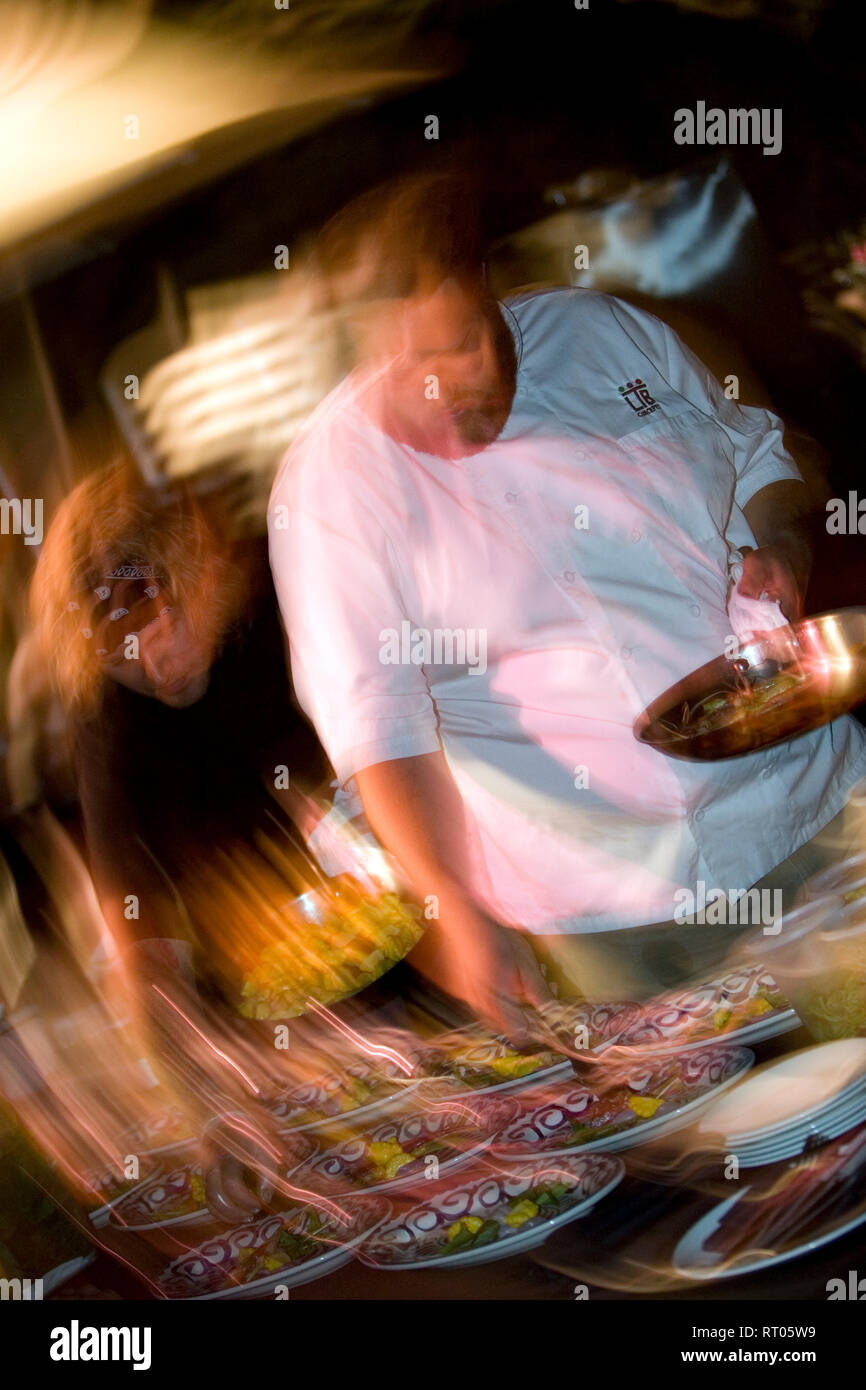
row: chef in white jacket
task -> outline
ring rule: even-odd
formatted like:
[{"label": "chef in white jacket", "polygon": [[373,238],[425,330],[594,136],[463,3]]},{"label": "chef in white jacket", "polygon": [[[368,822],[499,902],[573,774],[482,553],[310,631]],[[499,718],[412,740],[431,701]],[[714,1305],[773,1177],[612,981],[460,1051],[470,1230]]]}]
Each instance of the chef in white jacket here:
[{"label": "chef in white jacket", "polygon": [[539,957],[575,992],[591,997],[643,997],[722,961],[734,933],[672,923],[683,891],[704,884],[731,894],[749,889],[810,844],[843,811],[851,786],[866,775],[866,734],[847,717],[784,746],[716,764],[668,759],[633,738],[633,719],[665,688],[726,648],[733,628],[728,606],[731,565],[748,548],[738,591],[797,618],[808,573],[805,490],[773,414],[734,402],[663,322],[612,297],[573,288],[525,294],[499,305],[486,291],[481,265],[428,234],[404,237],[410,251],[389,257],[385,235],[360,365],[319,407],[280,468],[268,507],[272,569],[290,642],[295,687],[335,767],[346,798],[359,797],[371,825],[409,877],[434,924],[420,950],[421,963],[442,985],[504,1031],[520,1033],[521,1007],[547,998]]}]

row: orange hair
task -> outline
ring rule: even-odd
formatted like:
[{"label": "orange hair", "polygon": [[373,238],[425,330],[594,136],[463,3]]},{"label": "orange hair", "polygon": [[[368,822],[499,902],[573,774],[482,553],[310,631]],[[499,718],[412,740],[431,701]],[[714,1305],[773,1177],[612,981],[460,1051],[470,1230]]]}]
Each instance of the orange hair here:
[{"label": "orange hair", "polygon": [[80,714],[92,714],[101,700],[104,676],[98,660],[81,639],[82,611],[74,606],[119,565],[151,564],[198,636],[212,643],[215,651],[242,608],[246,586],[240,571],[230,563],[228,548],[189,491],[182,488],[163,493],[145,485],[133,464],[122,459],[92,473],[65,498],[48,529],[31,586],[31,611],[43,651],[63,706]]}]

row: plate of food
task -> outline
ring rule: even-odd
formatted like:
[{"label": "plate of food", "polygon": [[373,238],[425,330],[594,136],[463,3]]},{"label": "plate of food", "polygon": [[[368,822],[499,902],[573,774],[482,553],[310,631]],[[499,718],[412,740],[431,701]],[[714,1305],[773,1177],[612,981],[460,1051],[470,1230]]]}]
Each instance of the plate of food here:
[{"label": "plate of food", "polygon": [[135,1176],[130,1177],[120,1168],[93,1169],[85,1174],[82,1181],[86,1192],[102,1199],[102,1205],[89,1212],[89,1220],[97,1227],[106,1224],[110,1217],[113,1204],[144,1182],[153,1177],[160,1171],[160,1162],[158,1157],[146,1153],[140,1160],[136,1158],[136,1171]]},{"label": "plate of food", "polygon": [[178,1151],[193,1142],[196,1137],[190,1120],[181,1107],[175,1104],[167,1104],[127,1128],[117,1140],[117,1147],[124,1153],[158,1156]]},{"label": "plate of food", "polygon": [[138,1185],[110,1205],[110,1219],[116,1225],[141,1231],[169,1226],[194,1224],[210,1218],[205,1193],[201,1164],[186,1164],[157,1174]]},{"label": "plate of food", "polygon": [[418,1048],[415,1054],[416,1073],[423,1078],[425,1091],[430,1093],[430,1082],[439,1082],[479,1095],[489,1092],[500,1092],[548,1079],[556,1073],[571,1071],[571,1062],[560,1053],[542,1047],[521,1051],[512,1046],[507,1039],[491,1034],[481,1027],[473,1026],[446,1034]]},{"label": "plate of food", "polygon": [[627,1149],[689,1124],[694,1115],[728,1087],[743,1077],[754,1063],[754,1053],[743,1047],[719,1047],[662,1056],[645,1062],[599,1066],[592,1082],[572,1081],[555,1083],[525,1097],[519,1113],[493,1140],[490,1153],[498,1160],[524,1163],[529,1156]]},{"label": "plate of food", "polygon": [[[208,1206],[201,1163],[191,1162],[173,1168],[163,1167],[155,1175],[140,1183],[109,1206],[110,1218],[114,1225],[140,1231],[161,1229],[173,1226],[201,1224],[212,1219]],[[290,1177],[300,1165],[315,1156],[319,1147],[308,1135],[293,1135],[283,1137],[282,1177]],[[279,1200],[269,1204],[279,1208]]]},{"label": "plate of food", "polygon": [[586,1155],[527,1163],[504,1172],[475,1170],[455,1182],[434,1184],[415,1203],[385,1223],[364,1241],[358,1253],[361,1261],[381,1269],[413,1269],[487,1263],[521,1254],[540,1245],[559,1227],[584,1215],[615,1188],[625,1174],[624,1163],[613,1155]]},{"label": "plate of food", "polygon": [[391,1206],[384,1198],[364,1197],[340,1203],[310,1203],[242,1225],[206,1241],[172,1260],[157,1280],[161,1296],[172,1299],[213,1300],[262,1298],[277,1293],[279,1287],[291,1288],[321,1278],[350,1261],[358,1244],[391,1215]]},{"label": "plate of food", "polygon": [[592,1003],[587,1001],[561,1000],[557,999],[542,1006],[538,1011],[544,1022],[561,1041],[564,1049],[577,1052],[601,1051],[641,1018],[642,1005],[631,1001],[623,1001]]},{"label": "plate of food", "polygon": [[799,1027],[800,1019],[772,977],[761,964],[731,971],[723,977],[699,986],[667,993],[639,1008],[637,1017],[605,1046],[632,1047],[643,1051],[677,1050],[705,1047],[709,1043],[722,1039],[751,1044]]},{"label": "plate of food", "polygon": [[807,1155],[785,1165],[777,1165],[746,1185],[737,1184],[737,1190],[702,1216],[679,1241],[674,1253],[673,1265],[682,1274],[697,1280],[714,1280],[749,1273],[795,1258],[839,1238],[866,1221],[866,1199],[863,1191],[866,1174],[866,1125],[862,1125]]},{"label": "plate of food", "polygon": [[336,1142],[296,1170],[293,1181],[326,1191],[330,1197],[353,1192],[378,1192],[397,1189],[434,1174],[436,1177],[478,1156],[490,1143],[495,1134],[518,1115],[518,1103],[507,1097],[479,1101],[473,1097],[436,1101],[426,1110],[401,1115]]},{"label": "plate of food", "polygon": [[812,617],[755,635],[730,655],[721,655],[683,678],[653,701],[634,723],[634,737],[670,756],[690,760],[714,760],[737,756],[786,741],[839,717],[866,699],[866,608],[853,607]]},{"label": "plate of food", "polygon": [[374,1066],[362,1061],[335,1068],[313,1081],[304,1081],[282,1091],[267,1106],[281,1132],[298,1132],[323,1126],[340,1117],[355,1120],[372,1115],[402,1102],[419,1081],[407,1076],[384,1058]]}]

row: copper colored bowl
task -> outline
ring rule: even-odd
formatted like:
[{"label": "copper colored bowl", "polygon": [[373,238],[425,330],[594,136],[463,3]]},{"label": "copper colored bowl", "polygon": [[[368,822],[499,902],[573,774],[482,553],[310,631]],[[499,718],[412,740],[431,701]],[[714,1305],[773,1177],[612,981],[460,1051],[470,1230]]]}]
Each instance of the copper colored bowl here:
[{"label": "copper colored bowl", "polygon": [[[723,655],[692,672],[653,701],[634,723],[634,737],[668,755],[685,760],[715,760],[738,756],[795,738],[844,714],[866,699],[866,607],[852,607],[815,616],[755,636],[730,657]],[[720,693],[725,698],[725,710],[706,714],[700,702]],[[773,680],[789,687],[774,692]],[[794,677],[791,685],[780,677]]]}]

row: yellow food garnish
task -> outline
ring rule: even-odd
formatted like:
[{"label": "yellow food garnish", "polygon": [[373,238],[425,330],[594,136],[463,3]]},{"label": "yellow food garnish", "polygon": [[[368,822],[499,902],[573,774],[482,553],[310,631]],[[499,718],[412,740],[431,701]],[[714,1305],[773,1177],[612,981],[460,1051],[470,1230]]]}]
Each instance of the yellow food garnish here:
[{"label": "yellow food garnish", "polygon": [[539,1210],[538,1205],[526,1197],[520,1201],[504,1219],[506,1224],[513,1227],[520,1227],[535,1216]]},{"label": "yellow food garnish", "polygon": [[387,1181],[393,1180],[397,1175],[402,1167],[412,1162],[412,1156],[403,1152],[401,1155],[394,1158],[385,1166],[384,1172],[384,1176]]},{"label": "yellow food garnish", "polygon": [[481,1227],[483,1223],[482,1218],[469,1216],[461,1218],[454,1222],[448,1229],[448,1241],[453,1240],[465,1229],[474,1235]]},{"label": "yellow food garnish", "polygon": [[647,1118],[652,1117],[663,1103],[663,1099],[649,1096],[640,1096],[636,1095],[629,1098],[628,1105],[636,1114],[642,1118]]},{"label": "yellow food garnish", "polygon": [[490,1068],[502,1076],[508,1078],[519,1077],[537,1069],[538,1058],[525,1057],[518,1054],[513,1054],[504,1057],[491,1060],[489,1064]]},{"label": "yellow food garnish", "polygon": [[404,1151],[396,1140],[372,1142],[368,1145],[368,1154],[375,1165],[381,1166],[391,1161],[394,1157],[403,1155]]},{"label": "yellow food garnish", "polygon": [[263,1265],[269,1272],[276,1271],[284,1267],[285,1260],[275,1255],[266,1255],[263,1260]]},{"label": "yellow food garnish", "polygon": [[718,1009],[714,1016],[714,1027],[717,1031],[725,1027],[732,1015],[732,1010],[725,1008]]},{"label": "yellow food garnish", "polygon": [[328,1005],[355,993],[380,976],[414,946],[423,934],[418,907],[404,903],[393,893],[384,893],[377,899],[364,898],[351,903],[345,895],[326,912],[320,925],[286,915],[280,923],[279,941],[265,947],[244,981],[238,1008],[242,1016],[255,1018],[292,1017],[308,1009],[310,997]]},{"label": "yellow food garnish", "polygon": [[757,996],[749,1002],[748,1010],[750,1014],[758,1015],[773,1011],[773,1006],[767,999],[762,996]]},{"label": "yellow food garnish", "polygon": [[406,1152],[394,1139],[390,1141],[372,1142],[368,1147],[368,1153],[375,1167],[379,1169],[380,1175],[384,1180],[389,1181],[396,1177],[402,1167],[413,1161],[412,1155]]},{"label": "yellow food garnish", "polygon": [[864,885],[859,888],[842,894],[844,903],[850,903],[866,896],[866,885]]},{"label": "yellow food garnish", "polygon": [[195,1201],[197,1205],[206,1205],[205,1186],[202,1176],[198,1174],[192,1174],[190,1185],[191,1198]]}]

